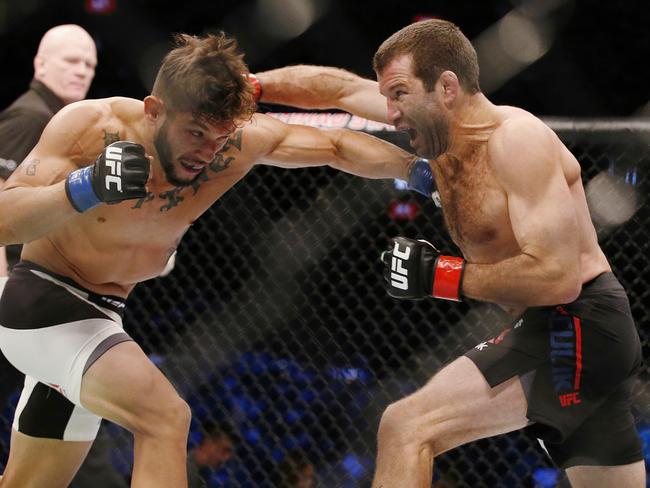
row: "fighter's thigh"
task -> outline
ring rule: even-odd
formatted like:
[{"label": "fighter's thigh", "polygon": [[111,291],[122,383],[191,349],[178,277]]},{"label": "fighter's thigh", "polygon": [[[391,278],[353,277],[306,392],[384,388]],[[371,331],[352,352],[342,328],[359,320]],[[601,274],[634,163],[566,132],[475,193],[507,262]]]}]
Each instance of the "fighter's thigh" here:
[{"label": "fighter's thigh", "polygon": [[11,447],[8,462],[0,483],[0,488],[60,488],[67,487],[82,463],[93,441],[68,441],[31,437],[13,430],[11,438]]},{"label": "fighter's thigh", "polygon": [[644,461],[638,461],[631,464],[616,466],[574,466],[566,470],[569,479],[571,483],[572,488],[589,488],[593,487],[606,488],[646,488],[646,478],[645,465]]},{"label": "fighter's thigh", "polygon": [[490,387],[477,367],[471,360],[463,356],[457,359],[442,369],[420,390],[390,406],[385,414],[394,417],[404,430],[404,435],[422,444],[427,443],[433,445],[435,454],[439,454],[453,448],[474,440],[508,432],[525,427],[529,423],[526,416],[527,402],[520,380],[516,376],[493,388]]},{"label": "fighter's thigh", "polygon": [[85,408],[102,417],[113,421],[134,432],[148,434],[163,428],[161,424],[167,420],[171,428],[176,428],[178,423],[189,419],[189,410],[187,405],[179,396],[174,388],[161,372],[147,357],[139,346],[133,341],[118,344],[107,351],[87,370],[83,377],[81,387],[81,403]]}]

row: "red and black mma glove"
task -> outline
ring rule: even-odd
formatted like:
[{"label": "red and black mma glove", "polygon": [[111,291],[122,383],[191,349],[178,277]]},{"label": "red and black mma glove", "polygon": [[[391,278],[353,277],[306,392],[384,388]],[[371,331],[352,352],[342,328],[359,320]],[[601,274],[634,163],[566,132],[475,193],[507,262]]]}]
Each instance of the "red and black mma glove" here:
[{"label": "red and black mma glove", "polygon": [[65,186],[66,194],[72,205],[79,212],[85,212],[103,203],[114,204],[125,200],[142,198],[147,195],[146,184],[149,176],[150,164],[142,145],[127,141],[118,141],[107,146],[98,157],[95,163],[89,166],[75,170],[68,175]]},{"label": "red and black mma glove", "polygon": [[255,102],[259,102],[260,99],[262,94],[262,87],[260,82],[256,75],[250,73],[246,75],[249,82],[250,82],[253,87],[254,92],[253,93],[254,98]]},{"label": "red and black mma glove", "polygon": [[424,240],[416,240],[400,236],[393,239],[389,248],[381,254],[384,265],[384,278],[387,284],[387,290],[389,295],[395,298],[406,299],[417,299],[432,297],[456,301],[460,301],[462,279],[465,262],[463,258],[442,255],[432,244]]}]

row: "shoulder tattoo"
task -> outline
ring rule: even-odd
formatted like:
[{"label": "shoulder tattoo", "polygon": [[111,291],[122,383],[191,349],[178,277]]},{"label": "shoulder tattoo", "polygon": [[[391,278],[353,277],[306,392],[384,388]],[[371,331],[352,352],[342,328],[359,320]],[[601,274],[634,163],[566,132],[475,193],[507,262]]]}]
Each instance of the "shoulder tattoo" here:
[{"label": "shoulder tattoo", "polygon": [[119,133],[119,131],[115,132],[108,132],[107,130],[103,130],[103,134],[104,144],[105,147],[111,144],[120,140]]},{"label": "shoulder tattoo", "polygon": [[237,150],[241,151],[241,149],[242,129],[239,129],[228,139],[223,148],[222,151],[224,151],[231,147],[235,147]]}]

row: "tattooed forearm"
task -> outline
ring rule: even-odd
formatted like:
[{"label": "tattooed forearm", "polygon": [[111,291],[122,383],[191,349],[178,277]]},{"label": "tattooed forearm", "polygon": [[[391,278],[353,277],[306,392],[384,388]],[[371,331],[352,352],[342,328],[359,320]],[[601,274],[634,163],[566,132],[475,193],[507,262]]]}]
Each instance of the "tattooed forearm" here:
[{"label": "tattooed forearm", "polygon": [[120,140],[119,134],[119,130],[118,132],[109,132],[105,130],[103,130],[103,134],[104,144],[105,147],[111,144]]},{"label": "tattooed forearm", "polygon": [[25,161],[26,166],[25,169],[25,174],[29,176],[35,176],[36,174],[37,165],[40,163],[40,159],[33,159],[31,160]]}]

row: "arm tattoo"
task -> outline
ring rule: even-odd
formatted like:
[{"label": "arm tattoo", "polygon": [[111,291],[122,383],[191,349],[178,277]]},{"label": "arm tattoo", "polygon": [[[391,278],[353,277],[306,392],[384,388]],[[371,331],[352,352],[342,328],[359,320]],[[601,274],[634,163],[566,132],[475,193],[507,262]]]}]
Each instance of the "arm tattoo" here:
[{"label": "arm tattoo", "polygon": [[109,145],[114,142],[116,142],[120,140],[119,133],[119,131],[115,132],[109,132],[105,130],[103,130],[103,134],[104,143],[105,147]]},{"label": "arm tattoo", "polygon": [[40,163],[40,159],[33,159],[25,162],[26,163],[26,167],[25,171],[26,175],[31,176],[35,176],[36,172],[37,165]]}]

